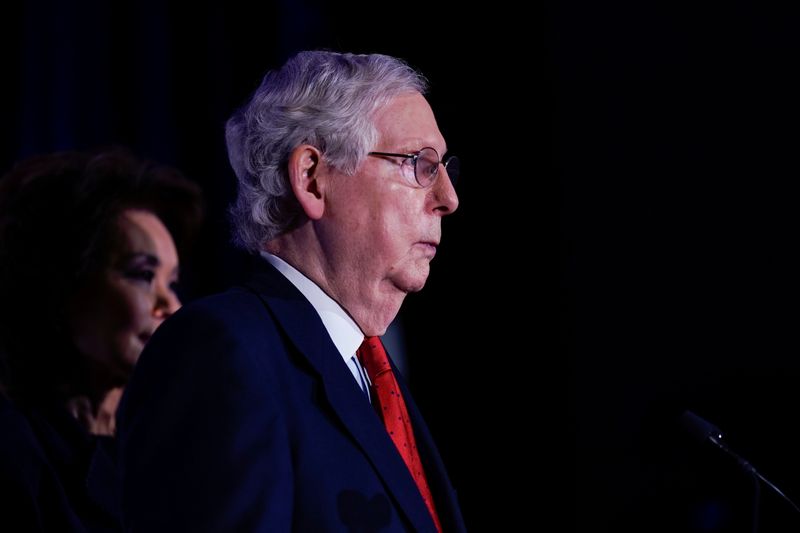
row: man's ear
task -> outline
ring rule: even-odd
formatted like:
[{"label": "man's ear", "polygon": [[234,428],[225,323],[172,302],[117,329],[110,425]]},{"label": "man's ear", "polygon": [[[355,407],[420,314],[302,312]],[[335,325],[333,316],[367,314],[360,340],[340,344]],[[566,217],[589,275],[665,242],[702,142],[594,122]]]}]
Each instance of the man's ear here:
[{"label": "man's ear", "polygon": [[306,216],[313,220],[318,220],[322,216],[324,209],[323,189],[320,178],[321,176],[322,154],[316,147],[306,144],[298,145],[290,154],[288,164],[289,180],[294,193]]}]

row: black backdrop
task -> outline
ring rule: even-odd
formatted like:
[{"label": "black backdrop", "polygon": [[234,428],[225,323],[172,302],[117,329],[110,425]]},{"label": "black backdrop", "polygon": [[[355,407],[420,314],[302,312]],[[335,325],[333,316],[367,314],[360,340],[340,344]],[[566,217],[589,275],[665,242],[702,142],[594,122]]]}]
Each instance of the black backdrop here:
[{"label": "black backdrop", "polygon": [[[728,442],[796,501],[800,498],[800,436],[796,413],[800,396],[800,353],[798,343],[800,192],[798,166],[800,10],[780,2],[566,1],[549,3],[547,23],[547,78],[551,93],[552,172],[560,177],[561,204],[562,340],[570,359],[576,453],[576,525],[578,531],[750,531],[754,484],[719,453],[687,441],[675,421],[682,409],[691,409],[726,430]],[[800,515],[764,487],[761,499],[762,531],[800,531]]]},{"label": "black backdrop", "polygon": [[298,50],[313,48],[386,53],[402,57],[429,76],[432,89],[430,97],[451,152],[462,157],[459,212],[444,222],[444,238],[425,291],[409,297],[400,315],[405,327],[411,385],[448,466],[470,530],[503,531],[516,513],[504,484],[510,475],[518,478],[520,466],[511,450],[519,430],[508,418],[519,403],[507,383],[516,380],[521,366],[497,355],[512,353],[517,362],[530,356],[509,331],[539,336],[527,317],[531,302],[522,314],[504,311],[504,300],[527,290],[513,244],[532,237],[528,229],[513,221],[530,203],[526,159],[535,145],[525,131],[511,134],[509,125],[521,123],[520,115],[531,103],[510,96],[520,82],[520,72],[533,68],[526,51],[510,51],[508,23],[518,16],[495,5],[467,7],[454,2],[407,6],[363,1],[277,0],[262,2],[215,2],[67,0],[27,0],[3,5],[1,40],[2,77],[0,165],[4,173],[20,157],[62,149],[81,149],[114,144],[129,145],[136,153],[177,167],[203,187],[208,203],[208,218],[201,245],[184,273],[189,299],[216,291],[237,280],[247,268],[247,259],[230,247],[225,210],[234,194],[234,179],[225,156],[223,126],[228,116],[255,89],[264,73]]}]

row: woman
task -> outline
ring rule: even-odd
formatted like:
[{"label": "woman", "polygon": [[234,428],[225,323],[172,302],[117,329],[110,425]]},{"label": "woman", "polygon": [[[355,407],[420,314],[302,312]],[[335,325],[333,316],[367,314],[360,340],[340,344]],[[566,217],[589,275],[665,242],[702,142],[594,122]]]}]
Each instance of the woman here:
[{"label": "woman", "polygon": [[5,397],[0,400],[0,508],[0,527],[13,524],[21,530],[66,531],[112,531],[120,528],[113,446],[114,414],[123,389],[144,346],[157,327],[181,305],[176,291],[179,252],[198,227],[201,216],[199,188],[171,169],[140,161],[123,150],[92,154],[65,152],[24,160],[0,181],[0,382]]}]

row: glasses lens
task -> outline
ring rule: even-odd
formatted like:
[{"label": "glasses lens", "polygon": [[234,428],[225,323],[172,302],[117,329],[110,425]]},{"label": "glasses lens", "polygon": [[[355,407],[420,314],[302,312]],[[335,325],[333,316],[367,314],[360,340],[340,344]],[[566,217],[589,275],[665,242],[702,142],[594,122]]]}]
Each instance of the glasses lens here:
[{"label": "glasses lens", "polygon": [[451,156],[445,161],[444,165],[450,180],[453,185],[455,185],[459,177],[460,171],[460,163],[459,159],[455,156]]},{"label": "glasses lens", "polygon": [[415,173],[417,181],[422,187],[429,187],[434,181],[438,172],[440,161],[438,154],[435,149],[428,147],[421,150],[417,157],[415,167]]}]

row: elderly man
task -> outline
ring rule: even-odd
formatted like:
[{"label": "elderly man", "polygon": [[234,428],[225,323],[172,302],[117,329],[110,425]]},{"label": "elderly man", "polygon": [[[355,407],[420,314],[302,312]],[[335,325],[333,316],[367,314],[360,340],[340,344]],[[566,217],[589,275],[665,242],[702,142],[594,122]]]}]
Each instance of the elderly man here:
[{"label": "elderly man", "polygon": [[239,194],[232,211],[238,244],[264,258],[260,270],[248,284],[186,306],[156,333],[142,357],[124,398],[118,419],[123,475],[123,512],[127,528],[134,531],[462,531],[464,527],[456,499],[429,431],[380,340],[408,293],[422,289],[441,238],[441,220],[459,205],[454,186],[458,160],[443,158],[448,149],[424,95],[425,80],[403,62],[387,56],[305,52],[290,59],[280,70],[269,72],[248,103],[227,122],[228,153],[239,181]]}]

